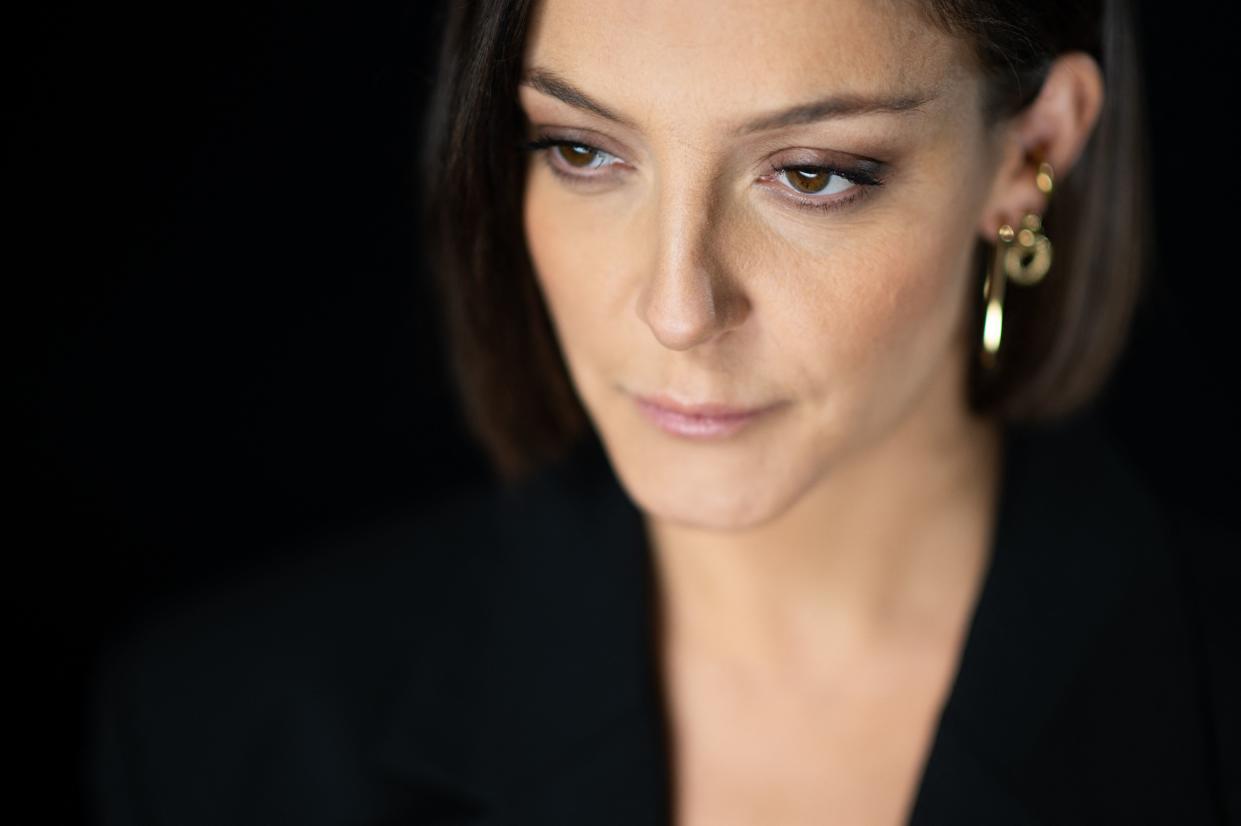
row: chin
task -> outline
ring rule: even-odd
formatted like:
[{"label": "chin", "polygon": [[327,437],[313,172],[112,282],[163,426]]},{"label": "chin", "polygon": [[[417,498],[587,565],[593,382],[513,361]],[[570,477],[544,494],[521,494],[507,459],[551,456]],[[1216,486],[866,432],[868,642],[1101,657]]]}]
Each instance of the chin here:
[{"label": "chin", "polygon": [[718,480],[709,485],[686,485],[682,483],[666,483],[662,480],[641,480],[626,486],[635,502],[645,513],[668,522],[710,531],[741,531],[759,527],[781,515],[797,497],[795,493],[781,491],[777,484],[763,478],[752,478],[745,480]]},{"label": "chin", "polygon": [[783,451],[756,443],[745,447],[692,445],[697,451],[669,445],[660,434],[645,434],[639,438],[627,433],[624,438],[604,439],[616,475],[630,498],[646,514],[666,521],[707,530],[734,531],[757,527],[780,515],[796,501],[806,487],[800,480],[808,473]]}]

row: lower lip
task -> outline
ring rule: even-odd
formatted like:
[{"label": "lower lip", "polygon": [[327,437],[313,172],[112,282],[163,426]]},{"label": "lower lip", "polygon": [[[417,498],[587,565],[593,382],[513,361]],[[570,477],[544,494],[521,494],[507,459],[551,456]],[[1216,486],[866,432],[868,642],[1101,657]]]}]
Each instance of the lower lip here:
[{"label": "lower lip", "polygon": [[647,419],[662,430],[672,435],[694,439],[716,439],[731,436],[769,412],[772,408],[767,408],[733,416],[700,416],[688,415],[657,406],[639,399],[635,399],[638,408]]}]

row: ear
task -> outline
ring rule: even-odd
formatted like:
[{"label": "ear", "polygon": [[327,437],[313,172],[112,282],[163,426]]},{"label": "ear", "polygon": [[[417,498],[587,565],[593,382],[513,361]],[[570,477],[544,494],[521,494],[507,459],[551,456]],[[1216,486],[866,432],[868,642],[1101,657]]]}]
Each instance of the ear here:
[{"label": "ear", "polygon": [[1043,216],[1049,199],[1035,186],[1039,157],[1051,164],[1057,185],[1077,161],[1095,125],[1103,103],[1104,85],[1101,70],[1094,58],[1084,51],[1062,53],[1054,60],[1036,99],[1002,125],[1000,160],[989,196],[977,228],[987,242],[994,242],[998,228],[1005,223],[1016,226],[1024,214],[1031,212]]}]

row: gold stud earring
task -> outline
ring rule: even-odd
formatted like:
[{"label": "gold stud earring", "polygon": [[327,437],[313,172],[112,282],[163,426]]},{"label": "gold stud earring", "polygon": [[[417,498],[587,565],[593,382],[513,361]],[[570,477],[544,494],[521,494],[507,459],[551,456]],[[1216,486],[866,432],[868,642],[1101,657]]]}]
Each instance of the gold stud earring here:
[{"label": "gold stud earring", "polygon": [[[1040,215],[1027,213],[1016,230],[1006,222],[998,228],[994,256],[983,281],[984,321],[980,359],[985,368],[992,369],[996,366],[1003,333],[1004,300],[1006,281],[1010,279],[1020,285],[1027,286],[1036,284],[1044,278],[1052,263],[1052,244],[1043,232]],[[1050,197],[1054,187],[1054,174],[1050,164],[1042,160],[1039,165],[1035,183],[1040,191]]]}]

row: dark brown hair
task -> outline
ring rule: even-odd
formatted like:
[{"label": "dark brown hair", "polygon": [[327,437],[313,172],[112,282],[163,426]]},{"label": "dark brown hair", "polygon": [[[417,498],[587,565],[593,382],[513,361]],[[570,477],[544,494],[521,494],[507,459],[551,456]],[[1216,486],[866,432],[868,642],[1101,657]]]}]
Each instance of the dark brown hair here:
[{"label": "dark brown hair", "polygon": [[[1065,416],[1090,401],[1104,384],[1126,340],[1151,248],[1146,120],[1134,5],[1126,1],[910,0],[929,23],[967,42],[988,82],[982,114],[990,126],[1033,101],[1055,56],[1070,51],[1086,51],[1098,61],[1106,84],[1103,107],[1091,137],[1070,174],[1060,176],[1042,223],[1056,250],[1052,273],[1035,289],[1009,291],[1005,301],[1005,336],[998,371],[984,374],[972,358],[970,400],[973,411],[1015,422],[1037,422]],[[534,276],[521,223],[526,158],[518,151],[525,126],[516,96],[533,0],[454,0],[448,6],[435,86],[428,111],[421,163],[425,239],[441,303],[451,371],[470,432],[479,440],[502,479],[513,480],[566,453],[592,425],[572,385]],[[981,286],[972,321],[981,336]],[[985,262],[988,245],[979,239],[974,262]]]}]

